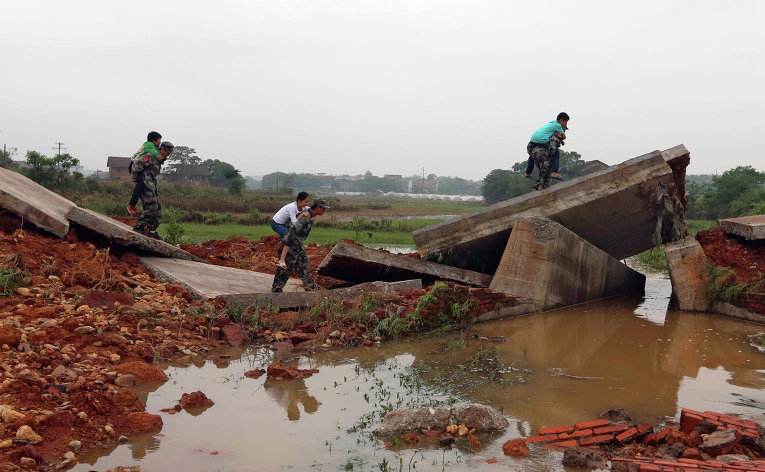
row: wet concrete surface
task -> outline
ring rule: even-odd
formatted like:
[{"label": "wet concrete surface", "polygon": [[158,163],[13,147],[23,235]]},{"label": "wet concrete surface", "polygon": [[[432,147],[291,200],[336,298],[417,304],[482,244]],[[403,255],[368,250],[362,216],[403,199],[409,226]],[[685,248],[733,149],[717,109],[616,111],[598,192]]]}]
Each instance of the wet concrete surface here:
[{"label": "wet concrete surface", "polygon": [[[765,330],[760,326],[706,314],[668,311],[670,284],[665,275],[653,274],[648,277],[645,298],[620,297],[526,317],[491,322],[474,326],[468,332],[389,342],[374,347],[318,353],[309,357],[254,348],[227,352],[233,359],[227,363],[188,359],[187,364],[167,366],[168,382],[147,396],[147,411],[154,413],[174,405],[183,393],[201,390],[217,404],[198,415],[161,413],[165,424],[160,435],[141,437],[106,454],[83,457],[73,471],[103,470],[116,465],[141,465],[142,470],[234,471],[255,470],[378,470],[384,459],[392,470],[408,470],[409,461],[416,462],[416,470],[561,470],[562,452],[534,445],[528,458],[504,457],[500,446],[508,439],[533,435],[538,428],[596,419],[601,412],[614,406],[626,409],[637,422],[659,423],[678,416],[681,407],[738,414],[761,423],[765,420],[765,356],[747,344],[746,335]],[[384,409],[463,401],[480,402],[502,409],[512,424],[503,435],[479,437],[481,448],[462,447],[447,452],[420,442],[419,448],[401,445],[389,450],[369,433],[377,426]],[[318,368],[319,373],[302,380],[279,381],[244,378],[244,371],[267,365],[275,359],[302,368]],[[485,463],[494,456],[500,464]]]}]

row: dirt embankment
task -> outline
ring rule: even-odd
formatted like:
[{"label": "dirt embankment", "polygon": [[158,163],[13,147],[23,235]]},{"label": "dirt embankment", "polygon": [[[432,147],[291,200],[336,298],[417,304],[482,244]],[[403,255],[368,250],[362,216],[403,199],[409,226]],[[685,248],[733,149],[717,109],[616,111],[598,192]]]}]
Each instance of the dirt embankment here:
[{"label": "dirt embankment", "polygon": [[[0,269],[17,277],[7,293],[0,297],[0,407],[0,472],[18,470],[19,466],[48,470],[74,463],[81,452],[115,443],[123,436],[160,430],[163,416],[149,414],[131,387],[135,385],[159,385],[168,379],[153,363],[157,360],[183,356],[203,356],[222,344],[269,343],[273,349],[300,350],[374,344],[382,339],[372,330],[380,321],[390,317],[408,318],[428,290],[415,290],[397,294],[330,301],[312,310],[274,312],[267,307],[255,313],[252,307],[230,307],[222,300],[196,302],[181,286],[159,283],[139,265],[135,255],[123,248],[81,241],[73,230],[62,240],[40,233],[4,211],[0,215]],[[182,247],[210,263],[270,273],[275,273],[276,235],[255,242],[238,238]],[[438,316],[439,306],[454,300],[474,300],[466,316],[475,316],[498,305],[513,303],[513,299],[485,290],[451,285],[439,295],[430,294],[431,305],[418,313],[424,319]],[[312,273],[330,249],[311,244],[307,247]],[[316,282],[325,289],[348,283],[319,275]]]},{"label": "dirt embankment", "polygon": [[765,272],[765,241],[749,241],[726,234],[720,227],[716,226],[708,230],[699,232],[696,237],[703,249],[705,254],[714,265],[732,268],[736,274],[736,283],[750,283],[759,280],[759,274]]}]

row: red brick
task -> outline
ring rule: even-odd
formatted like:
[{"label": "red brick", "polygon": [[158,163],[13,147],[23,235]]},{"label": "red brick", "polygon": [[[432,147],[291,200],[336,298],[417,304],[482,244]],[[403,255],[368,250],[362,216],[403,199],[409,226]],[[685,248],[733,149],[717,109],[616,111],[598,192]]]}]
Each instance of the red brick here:
[{"label": "red brick", "polygon": [[635,428],[631,428],[615,437],[618,442],[623,442],[629,439],[638,434],[638,430]]},{"label": "red brick", "polygon": [[584,438],[580,439],[580,444],[583,446],[593,445],[596,444],[601,444],[610,441],[614,439],[614,434],[608,434],[606,435],[602,435]]},{"label": "red brick", "polygon": [[576,423],[575,426],[576,429],[583,429],[599,427],[608,425],[610,421],[603,419],[599,420],[586,422]]},{"label": "red brick", "polygon": [[695,459],[685,458],[680,458],[679,457],[678,462],[690,465],[690,464],[694,464],[699,465],[697,464],[703,463],[703,461]]},{"label": "red brick", "polygon": [[718,427],[719,428],[724,426],[722,422],[709,418],[706,421]]},{"label": "red brick", "polygon": [[641,424],[638,428],[639,433],[643,434],[649,432],[653,430],[653,426],[651,424],[645,423],[643,424]]},{"label": "red brick", "polygon": [[585,429],[581,430],[577,430],[569,435],[573,438],[577,438],[585,436],[589,436],[593,435],[593,430],[591,429]]},{"label": "red brick", "polygon": [[618,433],[619,432],[626,431],[630,427],[626,425],[615,425],[613,426],[607,426],[594,429],[594,434]]},{"label": "red brick", "polygon": [[557,435],[545,435],[543,436],[536,436],[534,437],[524,438],[525,443],[547,442],[557,440]]},{"label": "red brick", "polygon": [[651,433],[646,435],[641,442],[646,445],[651,445],[656,443],[657,442],[656,435]]},{"label": "red brick", "polygon": [[658,433],[656,435],[657,442],[659,442],[664,439],[667,434],[672,430],[672,428],[666,427]]},{"label": "red brick", "polygon": [[539,435],[555,434],[567,432],[570,432],[574,430],[574,425],[567,425],[565,426],[550,427],[544,428],[540,428],[538,432]]},{"label": "red brick", "polygon": [[690,413],[685,413],[687,414],[682,415],[680,428],[682,432],[688,434],[704,419],[702,416]]},{"label": "red brick", "polygon": [[685,408],[682,408],[681,411],[681,417],[686,414],[688,413],[697,415],[698,416],[703,416],[703,413],[699,411],[694,410]]},{"label": "red brick", "polygon": [[747,437],[755,438],[759,437],[759,435],[756,431],[750,430],[745,430],[741,432],[744,436],[749,436]]},{"label": "red brick", "polygon": [[639,470],[641,472],[660,472],[661,468],[658,466],[651,464],[641,464]]},{"label": "red brick", "polygon": [[574,447],[579,446],[579,442],[577,440],[573,439],[571,440],[570,440],[555,442],[548,444],[551,446],[572,447]]}]

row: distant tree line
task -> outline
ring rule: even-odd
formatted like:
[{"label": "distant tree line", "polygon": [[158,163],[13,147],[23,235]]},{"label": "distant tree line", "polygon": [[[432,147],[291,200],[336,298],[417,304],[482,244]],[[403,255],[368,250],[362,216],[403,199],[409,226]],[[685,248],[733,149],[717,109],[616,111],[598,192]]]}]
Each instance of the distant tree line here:
[{"label": "distant tree line", "polygon": [[[481,191],[486,203],[491,204],[506,200],[530,192],[536,177],[536,172],[529,178],[524,178],[527,159],[513,164],[512,169],[494,169],[485,177]],[[559,173],[568,180],[582,174],[581,170],[585,163],[578,152],[560,151]],[[550,179],[551,185],[559,184],[559,181]]]},{"label": "distant tree line", "polygon": [[691,178],[686,179],[686,191],[688,195],[688,206],[686,210],[686,218],[709,220],[760,214],[765,214],[765,173],[758,171],[750,166],[740,166],[725,172],[719,176],[711,176],[711,182],[706,182]]},{"label": "distant tree line", "polygon": [[226,187],[232,195],[240,196],[245,184],[245,179],[241,176],[240,171],[235,168],[230,164],[216,159],[207,159],[203,160],[197,155],[194,148],[183,146],[176,146],[164,165],[163,173],[182,175],[194,175],[202,169],[209,173],[209,181],[210,185],[220,187]]}]

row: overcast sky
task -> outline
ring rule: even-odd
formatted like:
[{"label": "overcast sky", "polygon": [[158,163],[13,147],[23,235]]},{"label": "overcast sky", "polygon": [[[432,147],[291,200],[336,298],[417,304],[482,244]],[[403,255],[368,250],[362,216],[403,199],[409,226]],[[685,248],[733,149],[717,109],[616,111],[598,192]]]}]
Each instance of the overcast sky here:
[{"label": "overcast sky", "polygon": [[331,1],[106,1],[4,1],[0,18],[0,143],[19,148],[18,160],[31,148],[53,156],[54,143],[60,142],[89,169],[106,169],[107,155],[130,156],[144,141],[148,131],[157,130],[170,142],[195,148],[200,156],[230,162],[246,175],[261,175],[275,171],[394,174],[433,174],[476,179],[525,159],[525,148],[532,132],[564,110],[572,117],[565,149],[611,164],[683,143],[691,152],[690,173],[718,173],[743,164],[765,169],[760,149],[765,108],[765,1],[490,1],[479,0]]}]

